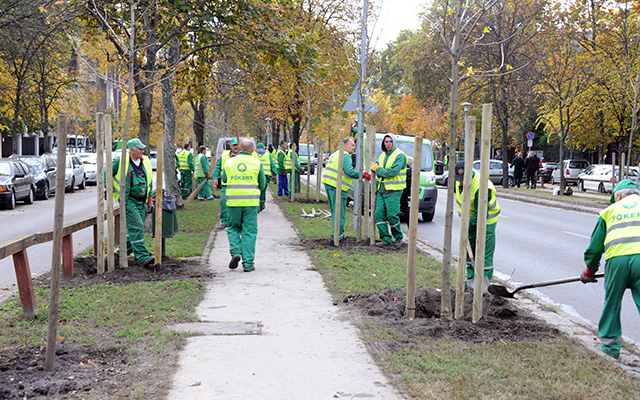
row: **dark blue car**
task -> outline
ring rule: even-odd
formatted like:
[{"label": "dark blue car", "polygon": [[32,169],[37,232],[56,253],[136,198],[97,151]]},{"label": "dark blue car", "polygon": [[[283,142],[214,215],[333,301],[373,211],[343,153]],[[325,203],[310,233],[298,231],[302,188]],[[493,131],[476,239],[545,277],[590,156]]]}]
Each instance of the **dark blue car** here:
[{"label": "dark blue car", "polygon": [[54,158],[48,156],[26,155],[11,155],[9,159],[19,159],[25,163],[33,174],[36,188],[36,198],[40,199],[47,200],[52,193],[55,192],[56,180],[56,162]]}]

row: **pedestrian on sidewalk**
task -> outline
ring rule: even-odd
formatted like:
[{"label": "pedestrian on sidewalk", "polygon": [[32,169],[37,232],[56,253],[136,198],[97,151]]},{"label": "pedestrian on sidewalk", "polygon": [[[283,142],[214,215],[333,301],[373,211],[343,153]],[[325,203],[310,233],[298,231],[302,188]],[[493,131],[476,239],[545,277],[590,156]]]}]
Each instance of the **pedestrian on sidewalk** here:
[{"label": "pedestrian on sidewalk", "polygon": [[203,181],[207,181],[204,185],[200,190],[197,196],[197,200],[214,200],[208,180],[209,180],[210,176],[208,169],[208,160],[205,154],[206,152],[206,146],[200,146],[198,150],[198,156],[196,157],[194,177],[197,179],[197,183],[198,187]]},{"label": "pedestrian on sidewalk", "polygon": [[228,211],[228,219],[227,234],[230,245],[231,260],[229,264],[229,269],[236,269],[241,259],[244,272],[254,271],[255,252],[257,232],[257,218],[260,202],[261,192],[266,191],[267,183],[263,169],[262,163],[253,156],[253,142],[249,139],[243,139],[240,146],[240,153],[235,157],[227,161],[222,176],[222,181],[228,186],[226,195]]},{"label": "pedestrian on sidewalk", "polygon": [[[230,150],[224,150],[217,162],[214,169],[213,178],[214,187],[218,187],[218,183],[227,161],[238,154],[240,149],[237,138],[232,138],[230,144]],[[226,188],[226,184],[222,181],[221,187],[220,210],[220,224],[219,229],[225,229],[228,224],[227,221]]]},{"label": "pedestrian on sidewalk", "polygon": [[[351,156],[355,149],[355,143],[353,137],[349,136],[343,139],[344,145],[343,168],[343,174],[341,190],[340,218],[339,229],[339,240],[344,240],[344,234],[345,218],[348,192],[352,185],[354,179],[359,179],[359,172],[353,168]],[[334,229],[335,225],[336,201],[338,172],[339,164],[339,151],[336,151],[330,156],[323,174],[322,182],[324,185],[328,200],[332,218],[332,238],[335,233]],[[365,178],[370,179],[371,175],[365,172]]]},{"label": "pedestrian on sidewalk", "polygon": [[155,263],[155,257],[148,252],[145,244],[144,229],[147,207],[153,207],[152,184],[152,169],[150,161],[143,151],[146,146],[136,137],[127,142],[128,153],[125,159],[124,168],[125,174],[121,168],[120,157],[116,157],[112,162],[111,178],[113,179],[113,197],[117,203],[124,192],[126,204],[127,248],[127,255],[133,253],[139,264],[143,267],[152,267]]},{"label": "pedestrian on sidewalk", "polygon": [[526,160],[525,161],[525,171],[526,175],[527,189],[531,188],[532,189],[536,189],[536,174],[538,170],[539,166],[539,160],[533,151],[530,151]]},{"label": "pedestrian on sidewalk", "polygon": [[180,180],[181,194],[183,198],[187,198],[192,189],[192,175],[194,171],[194,159],[193,155],[191,151],[191,143],[185,143],[183,151],[177,156],[178,160],[178,168],[180,171]]},{"label": "pedestrian on sidewalk", "polygon": [[[483,276],[483,292],[487,292],[489,284],[492,279],[494,271],[493,266],[493,258],[495,250],[495,231],[500,210],[496,195],[496,190],[492,182],[488,179],[488,197],[486,226],[485,245],[484,267]],[[480,184],[480,177],[478,171],[472,169],[472,181],[470,186],[471,192],[470,215],[468,233],[468,238],[473,254],[475,254],[476,246],[479,194]],[[455,190],[458,213],[461,217],[462,212],[465,162],[460,160],[455,167]],[[474,269],[469,258],[467,256],[467,266],[466,271],[468,288],[474,288]]]},{"label": "pedestrian on sidewalk", "polygon": [[523,175],[524,167],[523,153],[519,152],[512,162],[510,166],[514,168],[514,175],[515,185],[519,188],[520,188],[521,180]]},{"label": "pedestrian on sidewalk", "polygon": [[[400,247],[402,243],[403,235],[400,225],[400,199],[403,191],[406,186],[407,164],[407,156],[403,151],[396,147],[395,138],[391,133],[384,136],[381,146],[382,152],[377,163],[372,163],[370,167],[371,171],[376,173],[378,177],[377,183],[378,189],[376,200],[375,221],[382,242],[375,244],[379,247],[387,246],[392,244],[395,237],[396,247]],[[389,232],[390,227],[391,235]]]},{"label": "pedestrian on sidewalk", "polygon": [[611,206],[601,211],[591,236],[590,244],[585,251],[584,256],[586,267],[581,275],[582,283],[597,282],[594,276],[598,270],[602,254],[605,254],[605,299],[602,313],[598,327],[598,332],[601,339],[601,348],[604,353],[614,358],[619,358],[622,340],[622,331],[620,317],[622,299],[626,289],[630,287],[637,309],[640,314],[640,186],[635,182],[629,179],[625,179],[616,184],[610,199]]}]

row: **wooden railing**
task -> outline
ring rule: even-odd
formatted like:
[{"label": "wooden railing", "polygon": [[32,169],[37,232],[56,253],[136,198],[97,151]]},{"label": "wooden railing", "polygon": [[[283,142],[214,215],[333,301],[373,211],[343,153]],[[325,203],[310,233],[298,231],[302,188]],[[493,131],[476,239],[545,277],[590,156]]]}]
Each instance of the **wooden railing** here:
[{"label": "wooden railing", "polygon": [[[0,244],[0,260],[12,255],[17,280],[20,299],[23,310],[23,316],[28,319],[33,319],[37,313],[35,298],[27,252],[29,247],[53,240],[53,229],[23,236]],[[93,226],[93,241],[95,254],[100,257],[103,253],[102,249],[98,249],[97,214],[78,221],[65,225],[63,229],[62,257],[63,261],[62,276],[67,279],[73,276],[73,246],[72,233]],[[115,243],[119,243],[120,222],[119,207],[114,210]]]}]

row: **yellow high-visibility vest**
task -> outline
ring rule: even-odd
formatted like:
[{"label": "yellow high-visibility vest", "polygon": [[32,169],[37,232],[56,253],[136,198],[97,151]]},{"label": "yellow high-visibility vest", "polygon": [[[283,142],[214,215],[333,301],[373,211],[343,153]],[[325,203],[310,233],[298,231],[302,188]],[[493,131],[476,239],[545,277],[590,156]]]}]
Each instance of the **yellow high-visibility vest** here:
[{"label": "yellow high-visibility vest", "polygon": [[[152,180],[152,168],[149,157],[143,154],[142,162],[145,172],[147,184],[146,193],[147,191],[147,200],[151,198]],[[118,202],[120,197],[121,191],[121,183],[123,180],[123,174],[121,168],[122,163],[118,162],[118,170],[113,178],[113,196],[116,202]],[[130,175],[129,167],[130,159],[128,152],[125,160],[125,164],[126,178],[128,179]]]},{"label": "yellow high-visibility vest", "polygon": [[599,213],[606,224],[606,234],[604,243],[605,249],[605,259],[607,260],[613,257],[634,254],[640,254],[640,242],[638,239],[640,236],[640,196],[636,195],[630,195],[611,205]]},{"label": "yellow high-visibility vest", "polygon": [[253,156],[246,154],[239,154],[228,161],[225,165],[225,171],[227,184],[226,189],[227,207],[255,207],[259,206],[260,198],[260,190],[258,180],[260,169],[262,163]]},{"label": "yellow high-visibility vest", "polygon": [[270,155],[266,150],[262,155],[254,151],[252,155],[262,163],[265,176],[270,177],[272,176],[271,165],[271,160]]},{"label": "yellow high-visibility vest", "polygon": [[188,161],[189,155],[191,154],[189,150],[184,149],[178,156],[179,164],[179,169],[182,170],[190,170],[190,169]]},{"label": "yellow high-visibility vest", "polygon": [[[337,188],[337,183],[339,163],[339,151],[335,151],[337,152],[332,153],[327,162],[327,164],[323,172],[322,183]],[[347,175],[343,173],[342,182],[342,186],[341,184],[342,191],[348,191],[351,187],[353,182],[352,178]]]},{"label": "yellow high-visibility vest", "polygon": [[[488,203],[487,225],[496,224],[500,213],[500,207],[497,201],[495,185],[489,180],[488,187],[491,192],[491,198]],[[470,210],[472,215],[477,211],[475,205],[476,201],[475,197],[480,186],[479,177],[479,172],[474,170],[471,188],[471,201]],[[462,213],[463,194],[460,189],[461,182],[456,180],[455,187],[457,209],[460,216]]]},{"label": "yellow high-visibility vest", "polygon": [[[406,187],[407,167],[405,162],[405,166],[400,172],[397,176],[388,178],[379,178],[378,180],[380,189],[383,183],[386,190],[391,191],[404,190]],[[404,152],[397,147],[387,158],[386,163],[384,160],[386,156],[385,151],[381,154],[378,161],[378,165],[386,169],[391,167],[394,163],[397,158],[401,155],[406,158],[406,156]]]},{"label": "yellow high-visibility vest", "polygon": [[292,168],[292,161],[290,149],[286,151],[281,148],[278,151],[278,156],[280,153],[284,154],[284,160],[283,165],[284,163],[285,170],[291,170]]}]

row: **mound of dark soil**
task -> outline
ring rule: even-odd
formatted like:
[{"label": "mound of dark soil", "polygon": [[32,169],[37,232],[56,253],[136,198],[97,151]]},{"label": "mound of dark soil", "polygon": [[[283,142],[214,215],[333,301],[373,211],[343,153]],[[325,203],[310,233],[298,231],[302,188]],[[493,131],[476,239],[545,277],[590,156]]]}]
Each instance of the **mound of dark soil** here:
[{"label": "mound of dark soil", "polygon": [[402,243],[397,247],[394,245],[385,246],[383,247],[371,246],[369,240],[356,241],[356,238],[352,237],[345,237],[336,248],[334,245],[333,239],[329,238],[324,239],[318,238],[311,238],[301,239],[302,245],[307,249],[316,249],[323,248],[342,249],[346,251],[362,253],[386,254],[389,253],[406,253],[408,249],[407,243]]},{"label": "mound of dark soil", "polygon": [[[135,365],[127,364],[127,347],[107,331],[100,333],[104,338],[96,337],[96,345],[73,343],[63,343],[58,346],[53,372],[44,371],[46,348],[8,348],[0,347],[0,399],[17,399],[32,398],[41,396],[62,395],[66,398],[85,398],[87,392],[99,386],[111,393],[118,393],[122,388],[123,374],[137,373],[138,370],[148,368],[155,362],[152,355],[141,353],[136,356]],[[96,257],[75,258],[74,263],[74,278],[61,280],[61,286],[77,287],[108,283],[113,284],[126,284],[148,281],[188,280],[209,279],[215,275],[205,266],[191,260],[178,260],[164,256],[162,264],[162,269],[158,271],[142,268],[133,258],[129,259],[128,268],[121,268],[118,264],[113,272],[97,275]],[[36,286],[49,287],[50,273],[38,277]],[[163,366],[151,366],[155,370],[161,371]],[[121,394],[114,397],[125,398],[127,394]]]},{"label": "mound of dark soil", "polygon": [[[465,293],[464,304],[464,317],[447,322],[440,322],[440,311],[441,295],[439,291],[429,288],[416,288],[416,302],[415,319],[411,320],[405,316],[406,302],[406,289],[388,288],[379,292],[347,296],[344,300],[347,306],[360,314],[372,319],[381,325],[397,330],[410,337],[446,338],[471,342],[537,340],[546,340],[562,335],[559,330],[534,316],[530,313],[515,306],[512,301],[490,295],[483,297],[483,318],[475,324],[472,321],[473,297],[472,293]],[[452,290],[452,314],[455,309],[455,292]]]}]

